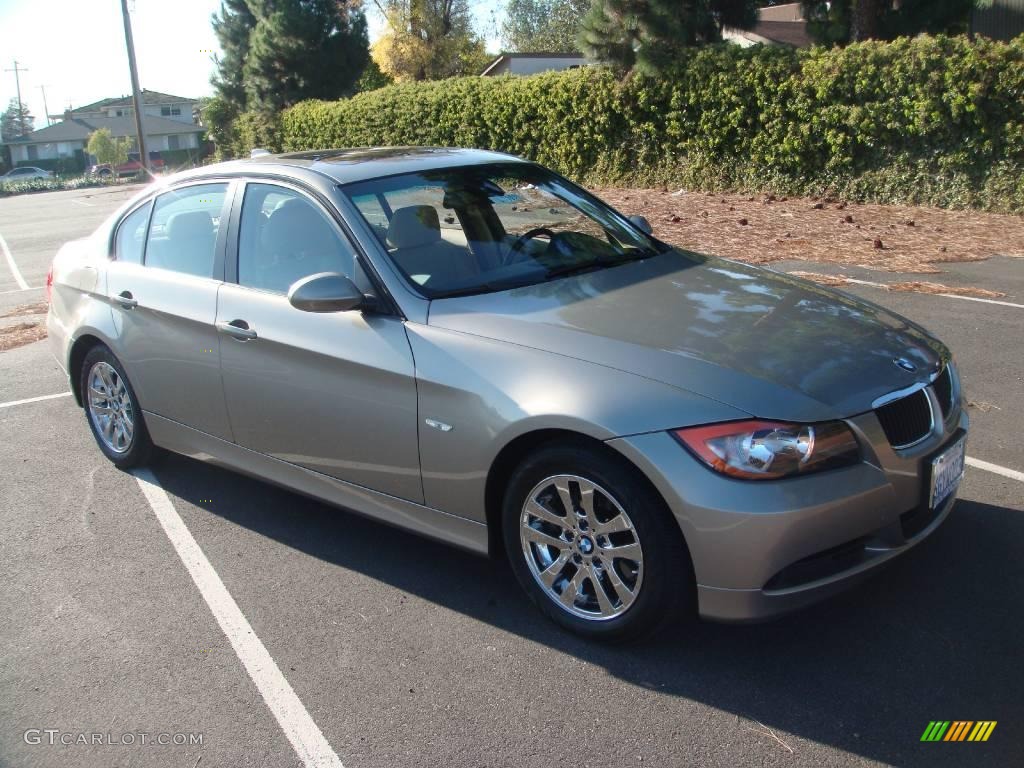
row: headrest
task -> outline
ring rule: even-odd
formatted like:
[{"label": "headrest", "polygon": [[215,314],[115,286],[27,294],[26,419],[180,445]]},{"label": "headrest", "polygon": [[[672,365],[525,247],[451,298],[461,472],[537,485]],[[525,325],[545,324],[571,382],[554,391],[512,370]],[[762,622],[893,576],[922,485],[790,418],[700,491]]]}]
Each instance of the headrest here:
[{"label": "headrest", "polygon": [[387,239],[390,244],[398,249],[419,247],[436,243],[442,239],[437,211],[434,207],[428,205],[406,206],[393,212],[388,231]]},{"label": "headrest", "polygon": [[185,239],[203,237],[212,237],[214,233],[213,222],[209,213],[205,211],[188,211],[175,214],[169,217],[166,227],[167,237],[171,239]]},{"label": "headrest", "polygon": [[262,232],[262,243],[270,252],[281,255],[306,250],[326,250],[330,252],[336,249],[330,226],[310,204],[296,198],[282,203],[273,210]]}]

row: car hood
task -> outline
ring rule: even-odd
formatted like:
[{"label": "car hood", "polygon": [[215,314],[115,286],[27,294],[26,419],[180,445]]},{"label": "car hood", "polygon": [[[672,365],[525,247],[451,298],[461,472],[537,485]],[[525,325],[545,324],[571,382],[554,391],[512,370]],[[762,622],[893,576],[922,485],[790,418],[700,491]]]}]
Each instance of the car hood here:
[{"label": "car hood", "polygon": [[645,260],[503,292],[432,301],[428,321],[430,325],[556,353],[627,371],[723,402],[757,417],[797,421],[816,421],[850,416],[870,410],[878,398],[933,378],[949,355],[945,347],[919,326],[869,302],[786,275],[722,259],[675,250]]}]

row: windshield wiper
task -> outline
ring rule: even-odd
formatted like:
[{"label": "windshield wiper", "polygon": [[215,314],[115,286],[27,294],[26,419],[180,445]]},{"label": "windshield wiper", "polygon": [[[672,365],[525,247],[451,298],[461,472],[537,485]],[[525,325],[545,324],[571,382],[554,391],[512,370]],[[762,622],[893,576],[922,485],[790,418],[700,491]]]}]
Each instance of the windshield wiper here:
[{"label": "windshield wiper", "polygon": [[553,267],[548,269],[545,274],[546,279],[550,279],[593,271],[604,268],[617,266],[624,263],[646,259],[657,254],[647,251],[641,251],[634,254],[626,254],[610,259],[595,259],[580,263],[567,264]]}]

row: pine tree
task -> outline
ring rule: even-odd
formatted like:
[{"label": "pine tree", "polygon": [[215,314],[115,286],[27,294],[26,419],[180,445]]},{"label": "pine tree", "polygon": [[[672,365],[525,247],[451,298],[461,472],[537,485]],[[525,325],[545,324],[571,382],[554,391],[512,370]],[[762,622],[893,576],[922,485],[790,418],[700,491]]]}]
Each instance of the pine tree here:
[{"label": "pine tree", "polygon": [[251,34],[256,25],[256,18],[250,9],[246,0],[223,0],[219,14],[214,14],[211,21],[223,55],[215,59],[216,73],[211,81],[216,95],[226,107],[238,113],[245,110],[246,96],[243,77],[244,67],[249,51]]},{"label": "pine tree", "polygon": [[26,105],[19,102],[17,98],[12,98],[7,108],[0,117],[0,135],[3,141],[9,141],[27,135],[33,131],[34,119]]},{"label": "pine tree", "polygon": [[256,18],[256,24],[251,34],[243,72],[248,108],[263,111],[275,111],[304,99],[335,99],[351,95],[369,57],[366,21],[361,7],[347,0],[247,0]]},{"label": "pine tree", "polygon": [[369,59],[366,21],[358,0],[222,0],[220,12],[212,17],[212,24],[222,50],[212,82],[216,95],[210,110],[219,119],[252,110],[267,112],[276,111],[304,99],[335,99],[351,95]]},{"label": "pine tree", "polygon": [[665,70],[685,47],[721,40],[721,26],[749,27],[756,19],[756,0],[593,0],[591,10],[584,19],[579,41],[583,51],[595,59],[610,64],[623,71],[637,70],[655,73]]}]

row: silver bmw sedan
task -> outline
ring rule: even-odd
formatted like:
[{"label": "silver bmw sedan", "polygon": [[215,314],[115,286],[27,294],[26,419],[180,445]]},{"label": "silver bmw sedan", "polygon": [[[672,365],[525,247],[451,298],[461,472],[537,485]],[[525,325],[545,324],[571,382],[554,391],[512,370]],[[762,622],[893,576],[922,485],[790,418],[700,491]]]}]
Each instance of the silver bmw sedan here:
[{"label": "silver bmw sedan", "polygon": [[48,278],[50,339],[101,451],[121,469],[144,465],[161,449],[220,464],[477,553],[506,556],[523,588],[546,615],[566,628],[594,638],[623,639],[644,635],[683,611],[729,622],[760,619],[797,608],[844,588],[928,536],[950,512],[962,473],[968,421],[950,351],[923,328],[867,302],[771,271],[676,249],[656,239],[645,219],[625,217],[573,183],[536,164],[495,152],[430,148],[384,148],[267,155],[178,174],[145,189],[88,237],[60,249]]}]

